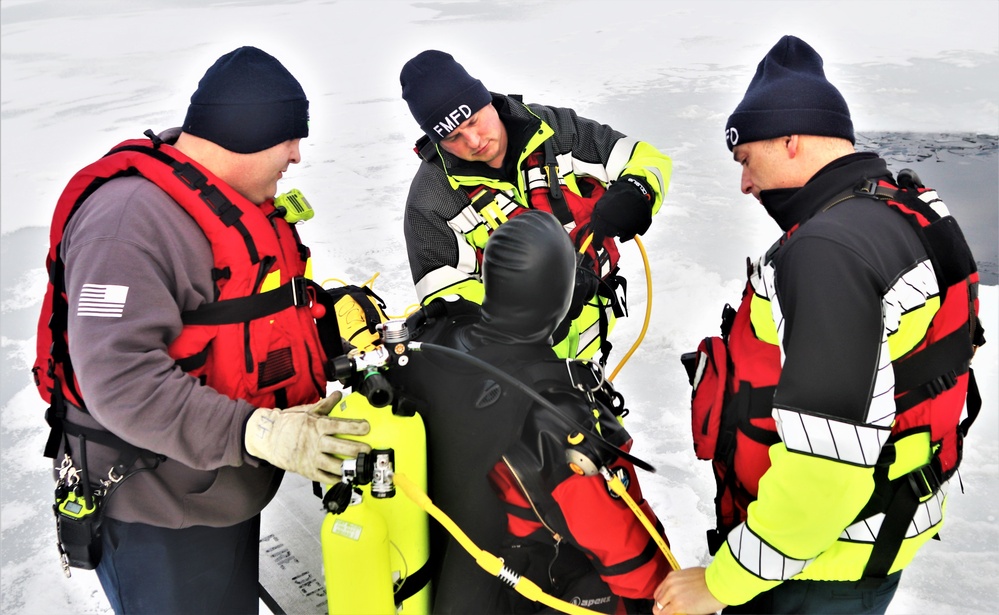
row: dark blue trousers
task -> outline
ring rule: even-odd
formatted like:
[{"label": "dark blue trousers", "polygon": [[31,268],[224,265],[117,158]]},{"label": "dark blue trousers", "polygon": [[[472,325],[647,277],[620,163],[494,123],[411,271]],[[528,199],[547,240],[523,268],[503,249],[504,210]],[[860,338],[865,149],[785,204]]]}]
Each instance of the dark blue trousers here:
[{"label": "dark blue trousers", "polygon": [[198,526],[178,530],[162,528],[137,523],[126,523],[106,518],[103,525],[103,554],[96,572],[115,614],[257,614],[259,609],[258,586],[259,520],[258,516],[232,527],[218,528]]},{"label": "dark blue trousers", "polygon": [[822,581],[787,581],[741,605],[726,607],[723,611],[724,615],[741,614],[818,614],[841,615],[883,615],[894,595],[901,575],[900,571],[890,575],[880,586],[869,589],[859,589],[856,582]]}]

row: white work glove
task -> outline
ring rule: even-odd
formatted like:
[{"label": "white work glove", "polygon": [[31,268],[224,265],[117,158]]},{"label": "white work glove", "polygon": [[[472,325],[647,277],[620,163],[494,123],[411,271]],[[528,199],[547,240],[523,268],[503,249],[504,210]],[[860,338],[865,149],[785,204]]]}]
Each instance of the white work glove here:
[{"label": "white work glove", "polygon": [[362,452],[369,452],[371,448],[368,444],[337,437],[341,435],[366,435],[369,431],[369,423],[364,420],[330,418],[329,413],[343,395],[338,391],[315,404],[295,406],[287,409],[259,408],[252,413],[246,425],[244,437],[245,447],[248,453],[275,466],[301,475],[314,481],[329,484],[337,483],[340,479],[342,460],[334,456],[355,457]]}]

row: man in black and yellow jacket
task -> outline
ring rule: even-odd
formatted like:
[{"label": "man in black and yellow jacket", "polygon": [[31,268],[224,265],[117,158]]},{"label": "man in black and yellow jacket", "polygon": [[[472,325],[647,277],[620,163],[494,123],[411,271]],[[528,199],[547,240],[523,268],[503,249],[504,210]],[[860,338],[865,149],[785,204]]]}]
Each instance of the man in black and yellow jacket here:
[{"label": "man in black and yellow jacket", "polygon": [[404,226],[410,265],[419,300],[424,304],[440,296],[456,295],[477,304],[482,302],[481,256],[489,236],[500,224],[531,207],[554,213],[583,255],[571,311],[554,336],[556,352],[562,357],[591,358],[597,353],[621,310],[616,297],[621,284],[617,274],[618,249],[614,239],[628,240],[647,231],[666,194],[671,173],[671,160],[648,143],[627,137],[608,126],[580,117],[571,109],[524,103],[515,97],[491,93],[447,53],[429,49],[408,61],[401,72],[402,95],[426,135],[415,146],[422,162],[409,191]]},{"label": "man in black and yellow jacket", "polygon": [[[763,58],[745,96],[728,121],[725,140],[742,169],[741,190],[756,197],[785,233],[750,269],[746,294],[726,340],[730,363],[737,374],[748,374],[729,395],[748,401],[738,439],[752,439],[751,432],[769,430],[776,436],[751,459],[748,446],[735,452],[728,470],[752,501],[736,515],[734,527],[720,523],[723,541],[709,566],[671,573],[656,590],[656,613],[829,613],[884,613],[894,595],[902,570],[942,525],[948,478],[956,471],[965,429],[960,414],[974,380],[968,364],[983,335],[977,320],[977,275],[969,250],[942,202],[911,177],[894,179],[884,160],[872,153],[855,153],[853,124],[844,98],[824,76],[821,57],[802,40],[787,35]],[[955,250],[940,250],[929,227],[936,218],[943,221]],[[903,193],[919,194],[907,208],[896,206]],[[763,466],[762,474],[747,480],[746,466]],[[722,425],[737,406],[729,402],[722,411]]]}]

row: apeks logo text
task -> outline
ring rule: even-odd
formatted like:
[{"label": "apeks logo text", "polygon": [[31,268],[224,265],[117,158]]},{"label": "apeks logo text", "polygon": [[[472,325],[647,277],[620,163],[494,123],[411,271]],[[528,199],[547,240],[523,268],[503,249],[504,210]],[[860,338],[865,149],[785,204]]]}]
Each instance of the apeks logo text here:
[{"label": "apeks logo text", "polygon": [[579,596],[575,596],[570,600],[573,605],[586,608],[609,603],[612,600],[613,596],[605,596],[594,598],[580,598]]}]

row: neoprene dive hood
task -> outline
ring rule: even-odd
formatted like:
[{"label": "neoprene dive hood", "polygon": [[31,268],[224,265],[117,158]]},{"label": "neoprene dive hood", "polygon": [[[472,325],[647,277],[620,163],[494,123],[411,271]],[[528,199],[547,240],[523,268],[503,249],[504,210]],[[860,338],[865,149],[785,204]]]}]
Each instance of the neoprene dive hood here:
[{"label": "neoprene dive hood", "polygon": [[528,210],[512,218],[493,232],[484,250],[482,270],[485,295],[481,308],[481,321],[473,327],[474,333],[482,339],[505,344],[551,342],[551,335],[568,312],[574,287],[576,262],[575,251],[566,231],[552,214],[537,210]]}]

